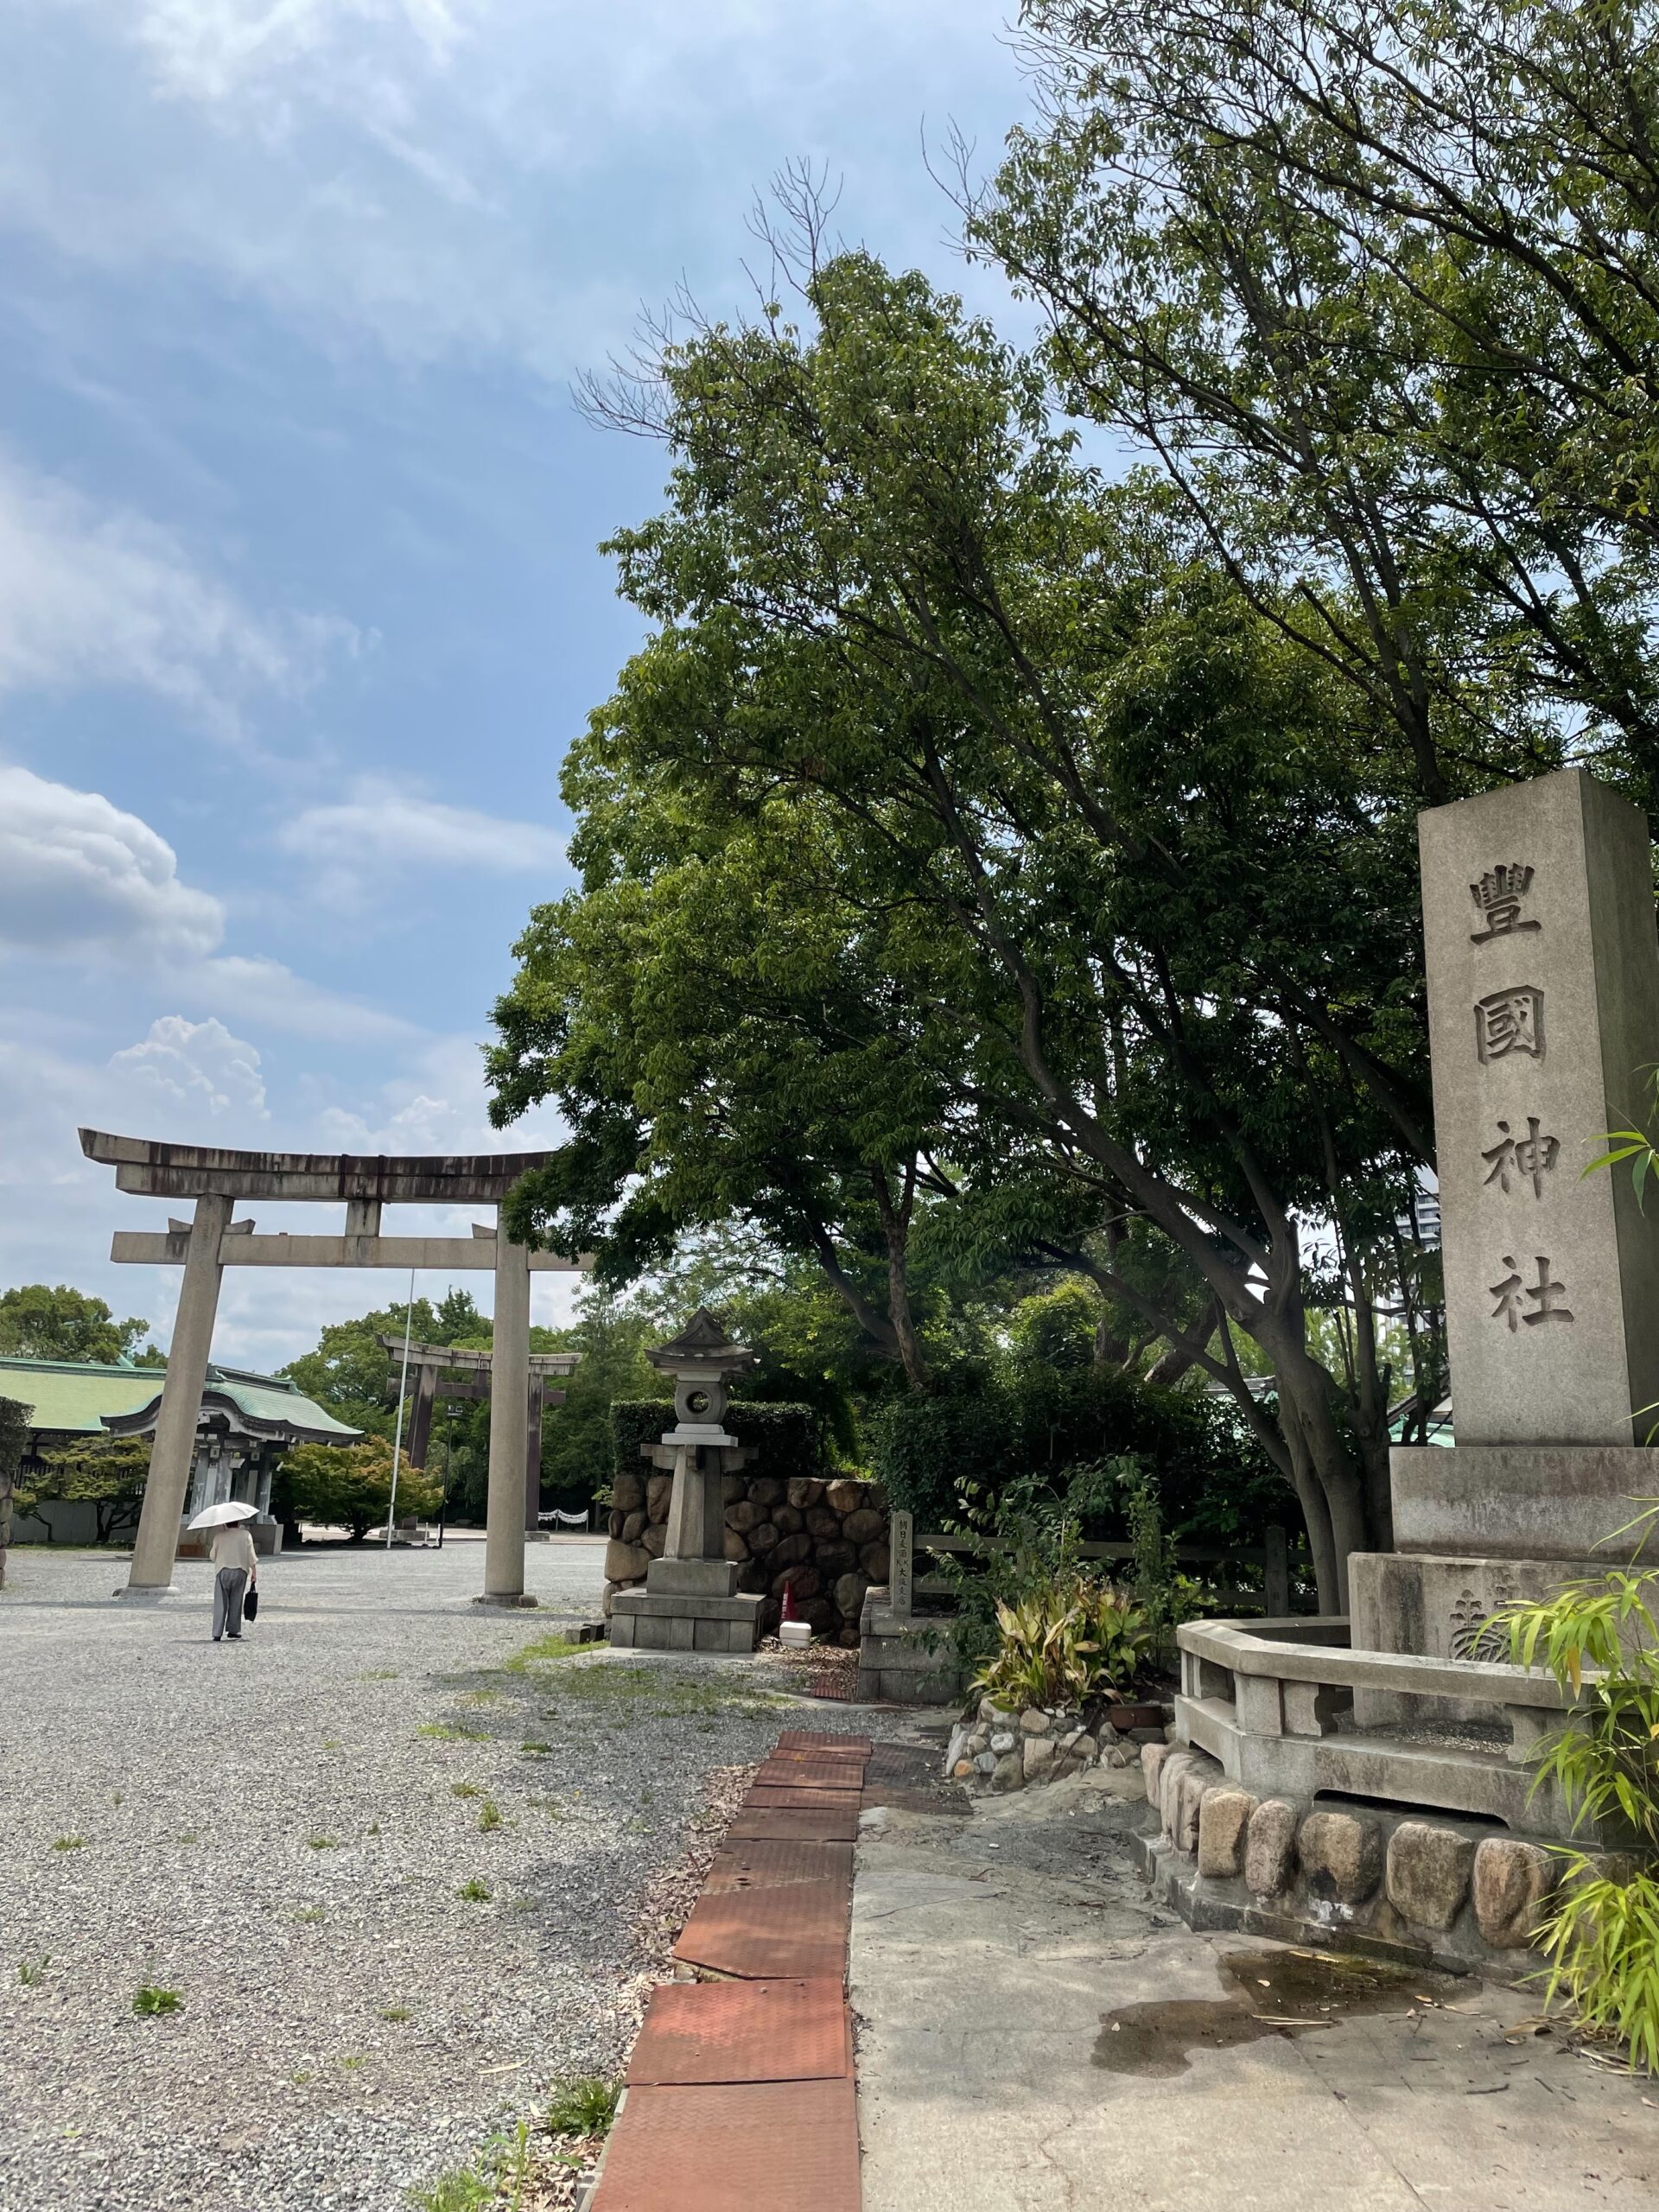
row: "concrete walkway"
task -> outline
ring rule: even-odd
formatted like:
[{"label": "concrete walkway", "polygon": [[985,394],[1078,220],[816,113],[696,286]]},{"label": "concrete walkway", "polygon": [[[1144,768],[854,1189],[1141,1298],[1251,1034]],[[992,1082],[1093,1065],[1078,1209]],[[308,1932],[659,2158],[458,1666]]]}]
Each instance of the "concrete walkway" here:
[{"label": "concrete walkway", "polygon": [[1659,2089],[1603,2069],[1555,2031],[1535,2032],[1536,1999],[1493,1986],[1440,1977],[1334,1974],[1313,1958],[1237,1935],[1194,1935],[1150,1904],[1128,1856],[1127,1837],[1148,1817],[1134,1776],[1105,1773],[955,1812],[912,1804],[867,1817],[858,1850],[851,1949],[866,2212],[1559,2212],[1565,2207],[1651,2208],[1659,2194]]}]

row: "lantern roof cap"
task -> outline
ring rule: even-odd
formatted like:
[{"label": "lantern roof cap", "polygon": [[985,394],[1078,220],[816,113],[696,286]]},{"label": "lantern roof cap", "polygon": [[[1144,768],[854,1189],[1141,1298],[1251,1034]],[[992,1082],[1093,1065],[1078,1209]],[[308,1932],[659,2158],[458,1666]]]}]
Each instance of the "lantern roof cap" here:
[{"label": "lantern roof cap", "polygon": [[721,1372],[742,1372],[758,1363],[759,1355],[749,1348],[731,1341],[722,1323],[705,1306],[700,1306],[678,1336],[645,1352],[645,1358],[658,1370],[671,1371],[683,1367],[711,1368]]}]

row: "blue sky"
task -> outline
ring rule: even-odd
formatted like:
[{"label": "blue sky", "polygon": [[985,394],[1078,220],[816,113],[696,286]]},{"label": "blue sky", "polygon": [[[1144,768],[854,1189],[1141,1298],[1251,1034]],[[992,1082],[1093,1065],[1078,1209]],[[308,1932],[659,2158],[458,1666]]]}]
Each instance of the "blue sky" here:
[{"label": "blue sky", "polygon": [[[716,312],[747,296],[746,215],[757,187],[794,156],[842,179],[842,234],[957,283],[950,215],[922,152],[954,122],[989,156],[1027,101],[998,5],[975,0],[0,0],[0,1282],[70,1280],[168,1329],[175,1286],[162,1273],[108,1265],[109,1230],[161,1218],[79,1158],[76,1124],[236,1144],[364,1151],[474,1148],[553,1140],[550,1122],[489,1133],[477,1052],[527,908],[566,884],[558,760],[639,636],[596,541],[655,504],[661,452],[587,426],[569,395],[683,279]],[[390,1277],[229,1275],[217,1345],[223,1356],[273,1364],[311,1343],[321,1323],[394,1293]],[[566,1293],[540,1277],[536,1318],[556,1319]]]}]

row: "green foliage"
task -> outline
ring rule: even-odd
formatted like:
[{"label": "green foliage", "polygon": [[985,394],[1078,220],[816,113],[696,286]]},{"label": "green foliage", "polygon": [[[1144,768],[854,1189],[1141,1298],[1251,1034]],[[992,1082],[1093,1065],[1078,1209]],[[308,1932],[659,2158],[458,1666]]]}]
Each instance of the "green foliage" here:
[{"label": "green foliage", "polygon": [[[297,1446],[285,1454],[281,1467],[296,1513],[316,1523],[347,1526],[353,1541],[360,1543],[371,1525],[384,1524],[391,1505],[394,1454],[391,1443],[373,1436],[346,1448],[311,1443]],[[405,1459],[397,1469],[397,1515],[423,1517],[435,1514],[442,1502],[442,1489],[423,1473],[410,1469]]]},{"label": "green foliage", "polygon": [[14,1510],[16,1476],[29,1431],[31,1408],[18,1402],[0,1395],[0,1588],[4,1585],[6,1560]]},{"label": "green foliage", "polygon": [[503,1662],[502,1672],[525,1675],[532,1667],[552,1663],[591,1651],[591,1647],[569,1639],[561,1632],[554,1631],[531,1641]]},{"label": "green foliage", "polygon": [[[1561,1789],[1576,1821],[1622,1827],[1646,1853],[1659,1852],[1659,1627],[1649,1603],[1659,1573],[1620,1572],[1567,1586],[1547,1600],[1504,1608],[1483,1630],[1481,1646],[1503,1648],[1514,1665],[1545,1667],[1573,1702],[1569,1716],[1540,1746],[1535,1789],[1551,1780]],[[1564,1993],[1580,2025],[1591,2031],[1616,2034],[1627,2047],[1632,2065],[1659,2072],[1659,1882],[1649,1867],[1618,1879],[1580,1853],[1568,1853],[1563,1884],[1541,1917],[1536,1937],[1549,1961],[1545,1986],[1549,2001]],[[1650,1506],[1639,1519],[1650,1523],[1659,1509]]]},{"label": "green foliage", "polygon": [[407,2194],[415,2212],[480,2212],[499,2201],[498,2173],[493,2163],[486,2171],[473,2166],[450,2170],[429,2183],[411,2188]]},{"label": "green foliage", "polygon": [[[1260,1446],[1241,1434],[1233,1410],[1223,1401],[1155,1389],[1109,1366],[1075,1363],[1053,1366],[1030,1356],[1010,1363],[1001,1376],[970,1370],[951,1377],[932,1396],[894,1399],[876,1410],[867,1427],[872,1469],[893,1506],[916,1514],[918,1528],[940,1527],[962,1510],[962,1503],[1028,1480],[1060,1496],[1076,1468],[1128,1455],[1140,1459],[1158,1490],[1173,1535],[1190,1540],[1251,1541],[1294,1505],[1287,1487]],[[1091,1535],[1126,1534],[1122,1505],[1110,1487],[1091,1503]]]},{"label": "green foliage", "polygon": [[[824,1476],[830,1466],[824,1420],[817,1408],[806,1404],[770,1404],[742,1400],[730,1402],[725,1418],[729,1433],[758,1453],[748,1471],[753,1476],[782,1478]],[[656,1441],[676,1423],[671,1399],[614,1402],[610,1408],[614,1471],[639,1472],[643,1465],[639,1446]]]},{"label": "green foliage", "polygon": [[43,1473],[35,1478],[29,1494],[18,1493],[18,1503],[24,1510],[31,1510],[37,1500],[54,1498],[94,1503],[96,1517],[95,1541],[106,1544],[119,1531],[137,1526],[149,1467],[151,1440],[143,1438],[87,1438],[41,1454]]},{"label": "green foliage", "polygon": [[135,2014],[143,2017],[159,2017],[176,2013],[183,2008],[183,1998],[178,1991],[147,1984],[140,1986],[134,1994],[131,2008]]},{"label": "green foliage", "polygon": [[410,1306],[399,1303],[323,1327],[316,1351],[293,1360],[283,1370],[308,1395],[346,1424],[391,1441],[394,1433],[398,1359],[378,1341],[384,1334],[402,1338],[407,1319],[412,1342],[489,1347],[490,1321],[478,1312],[469,1290],[452,1288],[437,1305],[421,1296]]},{"label": "green foliage", "polygon": [[1659,2075],[1659,1880],[1651,1872],[1636,1872],[1624,1879],[1610,1878],[1583,1854],[1570,1854],[1565,1862],[1563,1886],[1541,1921],[1537,1939],[1550,1961],[1546,1981],[1549,1999],[1564,1993],[1579,2024],[1588,2032],[1614,2037],[1628,2050],[1631,2068]]},{"label": "green foliage", "polygon": [[476,1878],[472,1878],[458,1888],[456,1894],[461,1900],[471,1902],[486,1902],[491,1900],[492,1891],[483,1881]]},{"label": "green foliage", "polygon": [[545,2124],[549,2133],[588,2139],[607,2135],[614,2119],[620,2095],[620,2084],[596,2075],[578,2076],[559,2084],[548,2107]]},{"label": "green foliage", "polygon": [[1143,1611],[1111,1584],[1076,1570],[1014,1600],[996,1601],[997,1648],[976,1678],[975,1688],[1007,1703],[1075,1707],[1100,1698],[1124,1698],[1152,1652],[1153,1626]]},{"label": "green foliage", "polygon": [[1504,1644],[1512,1664],[1546,1669],[1573,1700],[1571,1718],[1546,1738],[1539,1753],[1539,1780],[1552,1779],[1560,1786],[1579,1821],[1618,1820],[1648,1848],[1659,1851],[1659,1630],[1649,1603],[1659,1573],[1618,1572],[1599,1580],[1571,1582],[1547,1600],[1507,1607],[1495,1614],[1480,1637],[1481,1649]]},{"label": "green foliage", "polygon": [[[142,1318],[117,1321],[105,1301],[63,1285],[29,1284],[0,1293],[0,1354],[50,1361],[112,1364],[132,1356],[150,1325]],[[162,1356],[150,1346],[137,1364],[164,1365]]]}]

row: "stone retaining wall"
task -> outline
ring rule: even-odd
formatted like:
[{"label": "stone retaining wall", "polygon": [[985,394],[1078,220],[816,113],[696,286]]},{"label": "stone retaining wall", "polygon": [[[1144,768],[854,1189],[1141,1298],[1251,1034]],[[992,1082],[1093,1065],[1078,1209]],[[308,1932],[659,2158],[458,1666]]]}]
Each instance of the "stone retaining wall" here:
[{"label": "stone retaining wall", "polygon": [[[808,1620],[817,1636],[849,1647],[858,1644],[860,1618],[868,1588],[889,1578],[888,1514],[880,1491],[857,1480],[736,1475],[724,1477],[725,1556],[740,1564],[739,1591],[766,1599],[760,1618],[760,1634],[775,1632],[785,1589],[793,1587],[796,1614]],[[668,1473],[618,1475],[614,1484],[605,1561],[604,1615],[609,1618],[617,1590],[643,1585],[652,1559],[663,1555],[671,1483]]]},{"label": "stone retaining wall", "polygon": [[[1444,1966],[1518,1976],[1539,1964],[1531,1942],[1541,1913],[1559,1881],[1562,1861],[1541,1843],[1452,1815],[1255,1796],[1228,1779],[1214,1758],[1179,1745],[1148,1744],[1141,1753],[1147,1798],[1160,1812],[1160,1834],[1145,1848],[1154,1889],[1194,1927],[1236,1928],[1300,1941],[1342,1939],[1363,1947],[1429,1958]],[[1630,1863],[1611,1855],[1602,1863],[1612,1873]]]},{"label": "stone retaining wall", "polygon": [[954,1728],[944,1761],[944,1776],[976,1791],[1004,1794],[1035,1784],[1051,1783],[1096,1764],[1129,1768],[1140,1758],[1142,1742],[1164,1747],[1164,1729],[1138,1729],[1122,1736],[1102,1716],[1091,1728],[1084,1713],[1077,1709],[1007,1707],[987,1696]]}]

